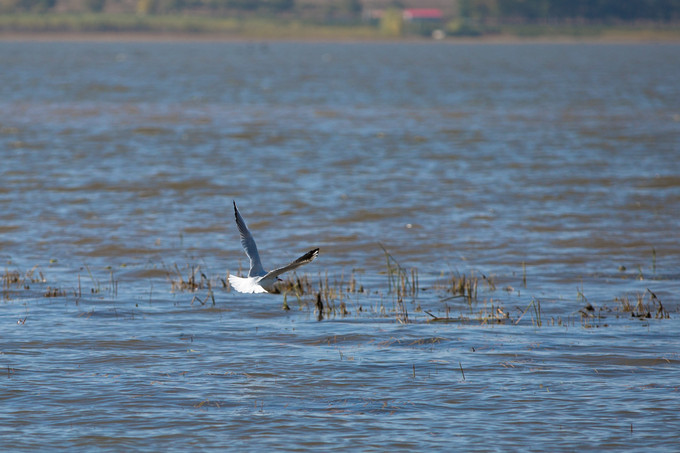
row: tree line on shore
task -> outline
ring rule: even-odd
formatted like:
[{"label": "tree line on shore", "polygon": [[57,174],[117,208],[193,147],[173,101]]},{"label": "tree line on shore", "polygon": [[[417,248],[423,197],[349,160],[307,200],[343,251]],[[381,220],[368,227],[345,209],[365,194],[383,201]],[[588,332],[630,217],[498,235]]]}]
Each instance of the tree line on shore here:
[{"label": "tree line on shore", "polygon": [[492,19],[523,22],[552,20],[557,21],[574,20],[598,22],[619,21],[631,22],[636,21],[657,21],[668,22],[680,20],[680,0],[460,0],[459,9],[461,16],[485,20]]},{"label": "tree line on shore", "polygon": [[[428,6],[426,1],[391,0],[367,2],[360,0],[333,0],[321,1],[299,0],[20,0],[0,0],[0,13],[37,12],[43,13],[61,10],[76,12],[103,12],[108,10],[137,12],[156,13],[185,13],[195,11],[210,11],[251,14],[280,14],[311,13],[321,19],[337,16],[360,19],[364,10],[371,6],[399,9]],[[455,11],[457,17],[486,21],[514,22],[518,23],[549,20],[560,21],[578,20],[585,21],[642,21],[672,22],[680,20],[680,0],[452,0],[448,12]]]}]

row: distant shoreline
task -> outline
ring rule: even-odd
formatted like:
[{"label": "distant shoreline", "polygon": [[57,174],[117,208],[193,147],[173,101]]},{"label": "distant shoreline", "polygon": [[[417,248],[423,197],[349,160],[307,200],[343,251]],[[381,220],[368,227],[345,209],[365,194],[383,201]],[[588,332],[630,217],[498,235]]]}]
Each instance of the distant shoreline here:
[{"label": "distant shoreline", "polygon": [[260,17],[235,17],[223,16],[116,14],[92,13],[81,14],[65,13],[47,14],[26,13],[0,15],[0,41],[126,41],[169,42],[173,41],[268,42],[282,41],[293,42],[401,42],[486,43],[617,43],[680,42],[680,23],[621,24],[617,25],[589,24],[574,25],[566,24],[548,25],[542,24],[500,25],[493,27],[470,27],[464,34],[457,28],[445,23],[441,24],[440,34],[445,33],[449,35],[440,40],[431,39],[429,32],[421,31],[421,35],[410,29],[386,29],[363,22],[344,25],[307,22],[301,20]]},{"label": "distant shoreline", "polygon": [[0,41],[166,41],[272,42],[276,41],[301,42],[423,42],[466,43],[611,43],[680,42],[680,24],[614,25],[556,25],[552,26],[536,24],[504,25],[493,28],[471,28],[466,35],[448,28],[444,23],[439,33],[446,32],[447,36],[440,40],[432,39],[429,33],[418,34],[408,30],[400,32],[388,31],[366,23],[346,25],[321,24],[302,21],[252,17],[248,18],[169,15],[106,14],[28,14],[0,15]]},{"label": "distant shoreline", "polygon": [[499,34],[474,37],[465,37],[451,36],[441,40],[415,36],[395,37],[315,36],[311,35],[263,36],[243,34],[200,32],[174,32],[151,31],[147,32],[127,31],[105,32],[44,31],[36,32],[10,31],[0,31],[0,42],[173,42],[317,42],[340,43],[417,43],[450,44],[572,44],[582,43],[603,44],[625,44],[680,43],[680,34],[635,33],[607,34],[599,36],[544,35],[525,37],[508,34]]}]

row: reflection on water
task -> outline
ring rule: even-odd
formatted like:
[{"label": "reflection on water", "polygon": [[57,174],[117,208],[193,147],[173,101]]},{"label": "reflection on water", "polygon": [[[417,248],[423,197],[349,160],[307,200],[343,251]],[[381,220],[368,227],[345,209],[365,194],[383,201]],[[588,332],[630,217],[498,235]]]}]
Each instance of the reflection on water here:
[{"label": "reflection on water", "polygon": [[[545,448],[569,450],[596,445],[610,450],[664,448],[677,444],[678,313],[680,178],[679,46],[673,45],[505,45],[162,43],[5,43],[0,46],[0,256],[4,262],[1,368],[6,371],[0,433],[18,449],[41,449],[49,446],[185,450],[192,447],[312,449],[322,446],[401,449],[458,445],[467,450]],[[230,213],[232,199],[238,200],[270,268],[286,262],[313,246],[321,247],[320,257],[299,276],[325,292],[326,321],[317,323],[315,294],[255,297],[236,294],[224,286],[225,274],[247,266]],[[476,281],[476,300],[451,293],[452,278]],[[418,287],[415,295],[389,292],[398,281]],[[196,283],[194,293],[172,285],[178,281]],[[394,259],[390,269],[381,243]]]}]

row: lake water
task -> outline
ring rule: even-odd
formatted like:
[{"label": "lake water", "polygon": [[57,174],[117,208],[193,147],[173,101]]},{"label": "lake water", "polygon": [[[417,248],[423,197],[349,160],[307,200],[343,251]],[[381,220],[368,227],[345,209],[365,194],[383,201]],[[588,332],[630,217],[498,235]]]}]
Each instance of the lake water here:
[{"label": "lake water", "polygon": [[[407,44],[43,42],[0,42],[0,255],[3,279],[0,323],[0,440],[12,450],[85,450],[186,451],[190,449],[533,451],[673,451],[680,445],[680,82],[679,44],[596,45],[590,44]],[[224,286],[225,276],[248,267],[233,219],[232,200],[236,200],[254,235],[267,269],[286,263],[314,247],[321,248],[319,259],[297,271],[306,288],[275,295],[243,295]],[[465,298],[451,288],[464,278],[471,287]]]}]

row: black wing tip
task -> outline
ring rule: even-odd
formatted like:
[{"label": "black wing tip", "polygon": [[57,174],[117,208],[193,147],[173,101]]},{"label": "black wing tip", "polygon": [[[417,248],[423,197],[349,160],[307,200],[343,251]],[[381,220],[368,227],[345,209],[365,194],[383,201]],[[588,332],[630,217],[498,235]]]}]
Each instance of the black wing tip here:
[{"label": "black wing tip", "polygon": [[319,254],[319,248],[316,248],[306,253],[301,259],[306,261],[307,260],[311,261],[316,258]]},{"label": "black wing tip", "polygon": [[293,262],[294,263],[308,263],[312,261],[317,257],[319,252],[319,248],[318,248],[311,250],[300,257]]}]

